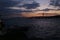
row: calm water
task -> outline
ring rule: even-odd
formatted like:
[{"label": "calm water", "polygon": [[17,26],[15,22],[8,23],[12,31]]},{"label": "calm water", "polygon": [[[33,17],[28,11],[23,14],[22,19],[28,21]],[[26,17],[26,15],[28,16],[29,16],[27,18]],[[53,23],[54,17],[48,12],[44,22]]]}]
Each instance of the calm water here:
[{"label": "calm water", "polygon": [[6,19],[5,22],[6,29],[7,27],[10,28],[15,28],[11,26],[13,25],[17,25],[17,27],[27,27],[25,26],[29,27],[28,31],[27,32],[23,32],[27,35],[28,38],[34,37],[38,38],[42,38],[53,37],[60,37],[60,18],[46,18],[34,19],[35,18],[31,19],[22,18],[16,17],[18,18],[14,18]]}]

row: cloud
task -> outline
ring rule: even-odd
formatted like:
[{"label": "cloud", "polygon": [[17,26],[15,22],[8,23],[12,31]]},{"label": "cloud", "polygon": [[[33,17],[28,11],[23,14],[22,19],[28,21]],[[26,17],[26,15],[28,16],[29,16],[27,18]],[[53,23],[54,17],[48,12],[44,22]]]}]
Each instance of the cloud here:
[{"label": "cloud", "polygon": [[29,9],[37,9],[35,8],[39,7],[39,3],[37,3],[32,0],[30,1],[31,0],[27,0],[30,2],[28,2],[25,0],[0,0],[0,12],[1,14],[0,15],[4,16],[9,15],[15,14],[16,13],[20,13],[24,11],[27,12],[28,11],[32,11]]},{"label": "cloud", "polygon": [[34,9],[40,6],[39,5],[38,3],[33,3],[31,4],[26,4],[22,5],[27,8],[25,9]]},{"label": "cloud", "polygon": [[[24,0],[26,1],[22,0],[0,0],[0,7],[11,7],[16,6],[21,7],[25,7],[30,9],[31,8],[35,8],[39,6],[39,4],[35,2],[36,3],[32,3],[35,1],[32,1],[28,0],[30,1]],[[30,8],[30,6],[31,6],[31,7]]]},{"label": "cloud", "polygon": [[0,0],[0,12],[1,14],[0,15],[3,15],[12,14],[14,11],[15,10],[7,9],[7,7],[13,7],[13,6],[18,4],[19,3],[21,2],[9,0]]},{"label": "cloud", "polygon": [[60,0],[52,0],[50,4],[51,5],[60,7]]},{"label": "cloud", "polygon": [[21,10],[25,10],[25,8],[23,7],[6,7],[9,9]]},{"label": "cloud", "polygon": [[13,6],[17,4],[17,2],[9,0],[2,0],[1,2],[0,0],[1,5],[0,6],[3,7],[8,7]]}]

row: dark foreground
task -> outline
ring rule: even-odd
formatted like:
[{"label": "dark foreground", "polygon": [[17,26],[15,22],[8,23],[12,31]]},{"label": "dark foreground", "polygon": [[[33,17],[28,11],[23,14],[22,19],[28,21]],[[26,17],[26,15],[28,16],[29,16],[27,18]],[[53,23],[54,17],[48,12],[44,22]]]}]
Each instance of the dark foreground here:
[{"label": "dark foreground", "polygon": [[5,34],[0,36],[0,40],[60,40],[60,17],[54,17],[50,18],[32,18],[28,19],[22,18],[24,19],[20,18],[16,18],[6,19],[4,23],[5,23],[5,30],[2,31],[5,32],[3,31],[7,32]]},{"label": "dark foreground", "polygon": [[[10,29],[10,32],[9,32],[2,36],[0,36],[0,40],[60,40],[60,37],[55,37],[57,34],[55,34],[51,36],[44,38],[38,38],[34,37],[28,38],[24,32],[27,32],[25,28],[25,30],[15,29]],[[59,35],[60,34],[58,34],[58,35]]]}]

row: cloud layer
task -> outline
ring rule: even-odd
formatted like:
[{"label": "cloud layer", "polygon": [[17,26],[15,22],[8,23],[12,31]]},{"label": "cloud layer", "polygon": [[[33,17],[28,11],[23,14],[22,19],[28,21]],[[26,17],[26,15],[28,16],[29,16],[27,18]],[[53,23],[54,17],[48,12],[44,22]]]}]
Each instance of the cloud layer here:
[{"label": "cloud layer", "polygon": [[60,7],[60,0],[52,0],[50,4],[51,5]]},{"label": "cloud layer", "polygon": [[[10,15],[10,14],[19,13],[24,11],[29,11],[30,10],[31,11],[30,9],[36,9],[37,7],[39,7],[39,3],[36,2],[32,0],[0,0],[0,12],[1,14],[0,15],[3,15],[4,16],[5,15],[6,16],[6,15]],[[26,9],[26,10],[25,10]],[[29,10],[28,9],[29,9]]]}]

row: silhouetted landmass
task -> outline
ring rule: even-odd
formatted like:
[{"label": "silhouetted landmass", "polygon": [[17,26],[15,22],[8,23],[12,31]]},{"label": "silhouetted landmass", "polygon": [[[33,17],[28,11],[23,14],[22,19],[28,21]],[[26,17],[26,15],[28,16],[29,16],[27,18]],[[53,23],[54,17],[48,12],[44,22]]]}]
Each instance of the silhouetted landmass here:
[{"label": "silhouetted landmass", "polygon": [[42,18],[40,19],[45,18],[49,18],[47,19],[52,18],[60,18],[60,15],[55,15],[57,16],[42,16],[34,17],[30,17],[30,19],[37,18],[35,19],[39,19]]}]

